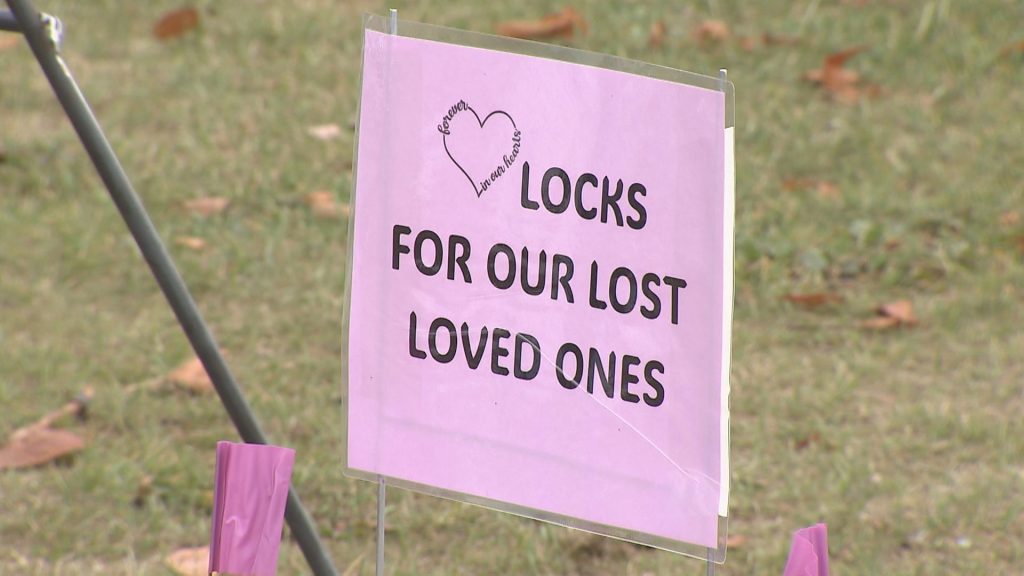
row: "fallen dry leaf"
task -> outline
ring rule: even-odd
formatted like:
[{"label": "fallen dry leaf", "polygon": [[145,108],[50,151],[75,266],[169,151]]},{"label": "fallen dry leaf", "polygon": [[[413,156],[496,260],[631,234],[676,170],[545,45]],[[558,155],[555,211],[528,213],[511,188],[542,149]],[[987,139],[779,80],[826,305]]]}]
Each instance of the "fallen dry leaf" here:
[{"label": "fallen dry leaf", "polygon": [[729,534],[726,540],[726,544],[728,548],[737,548],[743,546],[747,541],[746,535],[738,534]]},{"label": "fallen dry leaf", "polygon": [[164,561],[166,565],[174,571],[178,576],[207,576],[209,565],[209,546],[200,547],[180,549],[167,556]]},{"label": "fallen dry leaf", "polygon": [[326,218],[331,218],[348,217],[350,212],[350,208],[348,204],[344,204],[337,201],[334,194],[329,191],[317,191],[307,194],[304,201],[311,209],[315,215]]},{"label": "fallen dry leaf", "polygon": [[651,24],[648,42],[649,47],[654,48],[659,48],[663,46],[667,30],[667,26],[663,20],[659,20]]},{"label": "fallen dry leaf", "polygon": [[877,317],[865,320],[861,324],[861,328],[872,330],[883,330],[903,326],[909,327],[919,323],[913,311],[912,303],[908,300],[899,300],[884,304],[876,309]]},{"label": "fallen dry leaf", "polygon": [[1000,215],[999,220],[1002,225],[1010,227],[1017,225],[1021,219],[1020,213],[1016,211],[1008,211]]},{"label": "fallen dry leaf", "polygon": [[826,292],[818,293],[790,294],[782,295],[782,299],[808,309],[820,307],[829,304],[842,302],[842,296],[836,293]]},{"label": "fallen dry leaf", "polygon": [[834,200],[838,200],[841,196],[838,186],[831,182],[827,181],[819,181],[816,190],[819,197],[825,199]]},{"label": "fallen dry leaf", "polygon": [[818,71],[809,71],[809,75],[820,72],[820,82],[827,90],[838,91],[851,84],[856,83],[859,79],[859,74],[845,69],[846,62],[864,50],[865,46],[858,46],[829,54],[824,60],[822,68]]},{"label": "fallen dry leaf", "polygon": [[93,387],[86,387],[80,394],[63,406],[46,414],[34,423],[16,430],[11,434],[7,445],[0,449],[0,470],[7,467],[20,468],[40,465],[80,450],[84,447],[84,441],[76,435],[68,431],[50,428],[54,423],[68,415],[76,415],[81,419],[85,418],[88,406],[94,394]]},{"label": "fallen dry leaf", "polygon": [[312,126],[307,129],[307,133],[311,136],[320,140],[327,141],[338,138],[341,134],[341,128],[336,124],[330,123],[327,124]]},{"label": "fallen dry leaf", "polygon": [[693,34],[696,40],[701,43],[712,43],[726,41],[730,36],[730,31],[728,26],[724,21],[711,19],[703,22],[694,29]]},{"label": "fallen dry leaf", "polygon": [[24,434],[27,429],[32,427],[45,428],[50,427],[59,420],[67,416],[77,416],[81,420],[85,420],[87,415],[88,406],[94,395],[94,388],[91,386],[87,386],[76,397],[59,408],[44,415],[30,427],[23,428],[12,433],[12,439],[17,438],[19,434]]},{"label": "fallen dry leaf", "polygon": [[547,15],[538,20],[516,20],[500,22],[496,27],[496,32],[500,35],[524,39],[533,39],[568,38],[573,36],[576,32],[585,33],[587,29],[586,22],[578,12],[572,7],[566,7],[560,12]]},{"label": "fallen dry leaf", "polygon": [[199,23],[199,12],[193,7],[185,7],[165,13],[156,23],[153,28],[153,33],[156,38],[162,40],[167,40],[181,36],[187,32],[198,27]]},{"label": "fallen dry leaf", "polygon": [[6,50],[14,47],[18,45],[20,40],[19,35],[15,34],[4,34],[0,36],[0,51]]},{"label": "fallen dry leaf", "polygon": [[8,467],[19,468],[38,466],[80,450],[84,447],[84,441],[76,435],[68,431],[51,428],[54,423],[67,416],[75,415],[84,420],[87,413],[87,408],[94,394],[93,387],[86,387],[79,395],[63,406],[46,414],[34,423],[14,431],[10,436],[8,443],[0,449],[0,470]]},{"label": "fallen dry leaf", "polygon": [[84,440],[70,431],[59,429],[53,429],[45,426],[33,425],[15,432],[8,443],[0,449],[0,470],[11,468],[17,469],[38,466],[79,451],[83,449],[85,445]]},{"label": "fallen dry leaf", "polygon": [[811,70],[804,74],[804,78],[821,86],[834,100],[847,104],[856,103],[863,96],[877,95],[879,90],[877,86],[860,87],[860,77],[858,73],[845,68],[845,63],[865,49],[864,45],[848,49],[836,52],[826,56],[820,69]]},{"label": "fallen dry leaf", "polygon": [[176,244],[196,251],[203,250],[206,246],[206,242],[203,238],[188,236],[180,236],[175,239]]},{"label": "fallen dry leaf", "polygon": [[203,197],[185,201],[184,205],[187,210],[197,215],[206,217],[218,214],[224,211],[230,203],[230,199],[223,197]]},{"label": "fallen dry leaf", "polygon": [[774,34],[769,32],[762,33],[762,41],[765,46],[791,46],[799,44],[802,40],[798,37],[778,34]]},{"label": "fallen dry leaf", "polygon": [[167,375],[167,380],[176,385],[194,393],[208,393],[214,391],[213,384],[201,362],[196,356],[179,366]]},{"label": "fallen dry leaf", "polygon": [[901,300],[888,303],[883,305],[878,309],[878,313],[884,316],[897,319],[901,324],[912,325],[917,323],[913,310],[912,303],[908,300]]},{"label": "fallen dry leaf", "polygon": [[787,178],[782,180],[782,186],[784,190],[792,192],[806,189],[814,185],[817,181],[816,179],[806,178]]},{"label": "fallen dry leaf", "polygon": [[794,443],[794,447],[798,452],[806,449],[812,445],[820,442],[821,438],[820,434],[818,432],[814,432],[798,439]]},{"label": "fallen dry leaf", "polygon": [[1024,54],[1024,40],[1013,43],[1007,46],[1000,52],[1003,57],[1007,57],[1015,53],[1020,54]]},{"label": "fallen dry leaf", "polygon": [[861,327],[868,330],[883,330],[895,327],[899,325],[899,320],[892,317],[879,316],[877,317],[868,319],[861,322]]},{"label": "fallen dry leaf", "polygon": [[841,195],[838,186],[831,181],[811,178],[788,178],[783,180],[782,185],[784,190],[791,191],[798,191],[812,189],[816,191],[819,197],[832,200],[839,199]]}]

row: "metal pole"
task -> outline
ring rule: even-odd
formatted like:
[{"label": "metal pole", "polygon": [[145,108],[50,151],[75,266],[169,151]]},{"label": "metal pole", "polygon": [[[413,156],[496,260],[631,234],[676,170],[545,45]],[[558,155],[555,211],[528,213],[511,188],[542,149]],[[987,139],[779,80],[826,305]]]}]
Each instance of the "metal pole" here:
[{"label": "metal pole", "polygon": [[377,510],[377,531],[375,576],[384,576],[385,546],[385,529],[386,507],[386,485],[383,477],[378,477]]},{"label": "metal pole", "polygon": [[0,31],[20,32],[20,28],[17,20],[11,11],[0,11]]},{"label": "metal pole", "polygon": [[[49,18],[44,27],[43,17],[32,5],[30,0],[6,0],[39,63],[92,161],[198,357],[204,366],[225,408],[243,440],[248,443],[267,444],[266,438],[254,415],[223,358],[213,337],[150,219],[145,209],[58,51],[59,39],[55,19]],[[314,574],[318,576],[336,576],[337,572],[316,532],[315,526],[293,488],[289,490],[285,515],[289,526]]]},{"label": "metal pole", "polygon": [[[384,576],[385,566],[385,541],[386,507],[386,486],[384,478],[378,475],[377,510],[377,528],[376,555],[375,576]],[[388,29],[388,33],[393,35],[397,34],[397,9],[389,9]]]}]

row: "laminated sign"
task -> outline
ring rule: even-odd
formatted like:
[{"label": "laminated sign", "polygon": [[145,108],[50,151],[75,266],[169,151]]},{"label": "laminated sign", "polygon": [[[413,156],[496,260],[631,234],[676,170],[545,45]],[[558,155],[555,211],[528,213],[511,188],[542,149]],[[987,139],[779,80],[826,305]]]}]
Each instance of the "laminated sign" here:
[{"label": "laminated sign", "polygon": [[365,31],[346,312],[346,471],[350,474],[687,553],[720,551],[728,496],[728,379],[732,289],[732,156],[731,85],[718,79],[580,51],[401,22],[391,31],[385,18],[369,17]]}]

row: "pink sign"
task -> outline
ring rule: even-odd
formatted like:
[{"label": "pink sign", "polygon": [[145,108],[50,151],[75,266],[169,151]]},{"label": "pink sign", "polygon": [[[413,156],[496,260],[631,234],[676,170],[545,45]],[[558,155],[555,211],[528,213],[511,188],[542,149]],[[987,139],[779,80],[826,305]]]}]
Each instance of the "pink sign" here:
[{"label": "pink sign", "polygon": [[674,541],[716,548],[726,486],[723,366],[727,364],[728,306],[731,295],[731,227],[726,188],[725,96],[721,91],[574,63],[366,30],[356,174],[348,319],[347,469],[364,478],[383,476],[450,496],[642,541]]}]

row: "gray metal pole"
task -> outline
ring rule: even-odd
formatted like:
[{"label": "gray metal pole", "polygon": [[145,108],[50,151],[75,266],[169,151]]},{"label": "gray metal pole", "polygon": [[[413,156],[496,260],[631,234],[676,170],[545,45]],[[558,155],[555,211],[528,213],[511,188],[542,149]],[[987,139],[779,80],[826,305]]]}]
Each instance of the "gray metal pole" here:
[{"label": "gray metal pole", "polygon": [[384,576],[385,546],[386,504],[386,485],[383,477],[378,477],[377,508],[377,528],[376,555],[375,576]]},{"label": "gray metal pole", "polygon": [[[52,37],[53,25],[44,26],[42,16],[28,0],[6,0],[33,52],[117,207],[198,357],[204,366],[225,408],[243,440],[248,443],[267,444],[267,439],[223,358],[215,341],[141,202],[102,131],[96,119],[62,59]],[[301,503],[295,490],[290,489],[285,514],[289,526],[314,574],[318,576],[336,576],[337,572],[320,539],[311,518]]]},{"label": "gray metal pole", "polygon": [[20,32],[20,28],[16,19],[11,11],[0,11],[0,31]]}]

